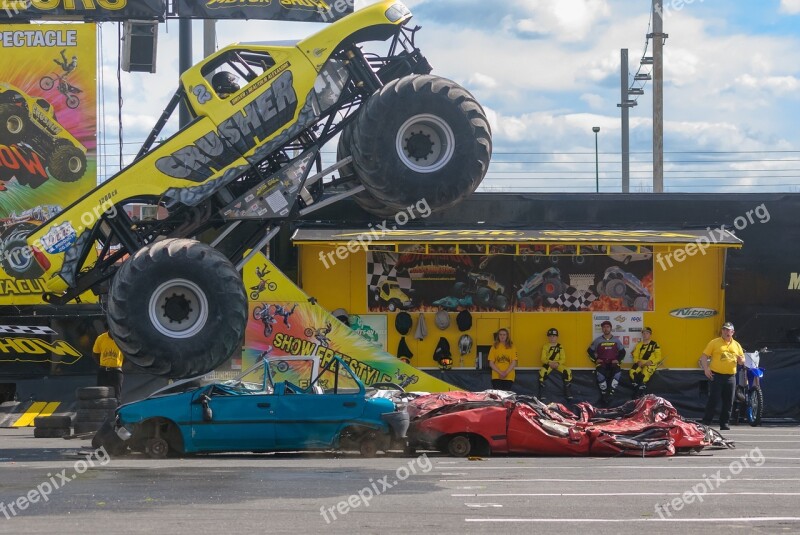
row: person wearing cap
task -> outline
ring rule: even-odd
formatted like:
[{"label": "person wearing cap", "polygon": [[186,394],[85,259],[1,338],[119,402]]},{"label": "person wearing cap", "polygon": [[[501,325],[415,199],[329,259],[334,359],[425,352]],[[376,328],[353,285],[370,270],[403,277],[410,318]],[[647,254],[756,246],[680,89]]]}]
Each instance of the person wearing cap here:
[{"label": "person wearing cap", "polygon": [[643,396],[647,388],[647,384],[661,363],[663,359],[660,346],[652,338],[652,329],[649,327],[644,327],[642,331],[642,339],[635,347],[632,353],[634,363],[629,372],[633,387],[633,391],[632,400]]},{"label": "person wearing cap", "polygon": [[729,423],[735,390],[735,376],[738,364],[744,364],[744,352],[742,346],[732,338],[735,331],[732,323],[727,322],[722,325],[721,336],[709,342],[700,358],[700,363],[706,376],[711,382],[708,399],[702,423],[710,427],[712,422],[718,401],[721,399],[720,430],[729,430]]},{"label": "person wearing cap", "polygon": [[489,352],[488,357],[489,366],[492,370],[492,388],[498,390],[510,390],[515,380],[515,369],[518,363],[517,351],[510,337],[509,331],[505,328],[502,328],[497,331],[495,341]]},{"label": "person wearing cap", "polygon": [[565,362],[566,356],[563,348],[558,341],[559,331],[554,328],[550,328],[547,332],[548,342],[542,348],[541,357],[542,367],[539,372],[539,387],[538,396],[541,400],[545,400],[545,388],[547,378],[552,371],[560,371],[563,380],[564,396],[568,401],[573,399],[571,392],[572,371],[565,367]]},{"label": "person wearing cap", "polygon": [[603,403],[609,404],[618,385],[621,374],[621,369],[620,365],[625,356],[626,352],[621,341],[611,333],[613,324],[607,320],[601,323],[602,335],[593,340],[587,351],[589,357],[595,364],[595,372]]}]

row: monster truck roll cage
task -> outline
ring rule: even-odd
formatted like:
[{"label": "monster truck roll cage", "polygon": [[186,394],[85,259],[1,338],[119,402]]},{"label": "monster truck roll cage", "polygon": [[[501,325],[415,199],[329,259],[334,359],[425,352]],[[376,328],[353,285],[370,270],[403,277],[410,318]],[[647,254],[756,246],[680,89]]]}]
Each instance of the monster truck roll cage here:
[{"label": "monster truck roll cage", "polygon": [[[433,69],[414,42],[419,27],[392,26],[388,35],[385,27],[361,29],[339,45],[319,73],[329,67],[345,69],[347,76],[338,98],[328,107],[319,111],[314,121],[280,146],[257,160],[258,148],[243,171],[194,204],[150,196],[128,198],[116,204],[114,209],[103,213],[86,238],[79,239],[67,254],[67,259],[74,267],[72,272],[62,270],[60,274],[70,286],[62,295],[44,294],[45,301],[55,304],[65,304],[90,289],[98,295],[107,294],[110,279],[121,265],[121,260],[159,239],[193,237],[209,242],[240,269],[279,232],[281,224],[363,191],[364,185],[354,185],[355,177],[322,179],[350,162],[349,156],[323,170],[320,149],[356,118],[355,111],[386,83],[410,74],[428,74]],[[225,209],[280,178],[278,189],[288,201],[288,209],[280,214],[269,213],[261,217],[245,216]],[[152,151],[158,137],[178,106],[186,106],[194,120],[199,120],[182,85],[175,93],[135,158],[134,163]],[[238,53],[203,67],[209,71],[224,67],[232,69],[249,83],[257,76],[250,65],[266,70],[263,60],[244,53]],[[134,221],[123,208],[124,204],[153,204],[168,209],[168,217],[151,221]],[[370,40],[384,41],[391,37],[388,53],[384,56],[372,53],[365,54],[358,43]],[[96,243],[100,244],[97,260],[91,266],[83,267]],[[293,172],[297,176],[290,180],[284,176]],[[327,196],[325,189],[334,190]]]}]

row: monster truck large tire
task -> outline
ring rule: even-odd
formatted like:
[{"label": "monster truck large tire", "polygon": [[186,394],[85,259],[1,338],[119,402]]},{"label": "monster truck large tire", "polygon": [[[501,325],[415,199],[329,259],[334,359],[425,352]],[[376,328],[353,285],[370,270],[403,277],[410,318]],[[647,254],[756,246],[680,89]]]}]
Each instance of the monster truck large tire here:
[{"label": "monster truck large tire", "polygon": [[357,175],[371,195],[392,210],[401,211],[423,199],[434,212],[453,206],[476,189],[488,169],[492,148],[490,127],[481,106],[468,91],[450,80],[430,75],[409,75],[389,83],[368,99],[356,120],[351,148]]},{"label": "monster truck large tire", "polygon": [[[361,208],[370,213],[380,217],[390,217],[396,214],[396,210],[388,207],[365,190],[351,197]],[[349,123],[343,130],[340,136],[337,148],[337,162],[351,156],[353,123]],[[344,183],[346,188],[350,189],[356,186],[358,181],[354,167],[351,163],[344,166],[339,169],[340,178],[344,179],[357,178]]]},{"label": "monster truck large tire", "polygon": [[9,145],[16,143],[22,139],[28,125],[28,120],[22,108],[11,104],[0,104],[0,144]]},{"label": "monster truck large tire", "polygon": [[34,258],[31,249],[26,240],[27,235],[38,227],[30,223],[19,223],[3,234],[2,241],[0,241],[0,264],[7,275],[19,279],[35,279],[41,277],[44,271]]},{"label": "monster truck large tire", "polygon": [[247,320],[247,299],[242,281],[236,269],[224,255],[207,245],[188,239],[164,239],[140,250],[124,263],[115,275],[109,293],[108,317],[111,335],[128,358],[136,365],[152,373],[172,378],[183,378],[200,375],[214,369],[231,356],[240,346]]},{"label": "monster truck large tire", "polygon": [[62,144],[54,150],[49,161],[48,169],[53,177],[57,180],[63,182],[73,182],[79,179],[85,174],[87,163],[85,154],[80,150],[72,145]]}]

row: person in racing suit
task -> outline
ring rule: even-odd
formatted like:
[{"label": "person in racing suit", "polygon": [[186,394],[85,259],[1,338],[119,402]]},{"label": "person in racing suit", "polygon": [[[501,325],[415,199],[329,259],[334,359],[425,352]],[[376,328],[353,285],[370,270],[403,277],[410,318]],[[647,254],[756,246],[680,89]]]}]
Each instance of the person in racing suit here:
[{"label": "person in racing suit", "polygon": [[637,344],[632,353],[634,362],[629,374],[632,382],[633,390],[632,400],[643,396],[647,389],[647,384],[661,363],[663,359],[660,346],[652,338],[652,329],[646,326],[642,331],[642,340]]},{"label": "person in racing suit", "polygon": [[562,375],[564,391],[564,396],[568,401],[573,399],[571,392],[572,371],[564,365],[566,357],[564,349],[558,341],[559,334],[557,329],[552,328],[547,331],[548,343],[544,344],[541,354],[541,359],[542,367],[539,371],[539,387],[538,396],[540,400],[545,400],[545,386],[547,378],[552,371],[557,371]]},{"label": "person in racing suit", "polygon": [[620,365],[625,356],[626,352],[621,341],[611,333],[612,325],[609,320],[601,322],[602,334],[593,341],[587,350],[589,357],[595,364],[595,368],[598,385],[601,392],[601,400],[605,405],[609,404],[619,383],[621,372]]}]

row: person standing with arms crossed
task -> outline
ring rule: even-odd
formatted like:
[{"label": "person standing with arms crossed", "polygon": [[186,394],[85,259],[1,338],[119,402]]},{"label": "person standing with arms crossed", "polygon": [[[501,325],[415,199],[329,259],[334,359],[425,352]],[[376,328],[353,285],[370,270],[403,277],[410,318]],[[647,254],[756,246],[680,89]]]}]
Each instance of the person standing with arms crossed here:
[{"label": "person standing with arms crossed", "polygon": [[97,386],[106,386],[115,388],[115,395],[118,405],[121,401],[121,393],[123,378],[122,366],[124,359],[123,353],[111,337],[106,327],[106,331],[99,335],[94,343],[93,350],[93,356],[99,366],[97,377]]},{"label": "person standing with arms crossed", "polygon": [[731,322],[727,322],[722,325],[721,336],[709,342],[700,358],[700,363],[706,376],[711,382],[708,399],[702,423],[708,426],[712,423],[718,400],[721,399],[720,430],[730,430],[729,423],[735,390],[735,376],[737,369],[737,364],[744,364],[744,352],[740,344],[733,339],[734,327]]},{"label": "person standing with arms crossed", "polygon": [[499,390],[510,390],[513,385],[515,378],[515,369],[517,366],[518,360],[516,348],[510,338],[509,332],[505,327],[498,330],[495,342],[489,352],[488,357],[489,364],[492,370],[492,388]]}]

